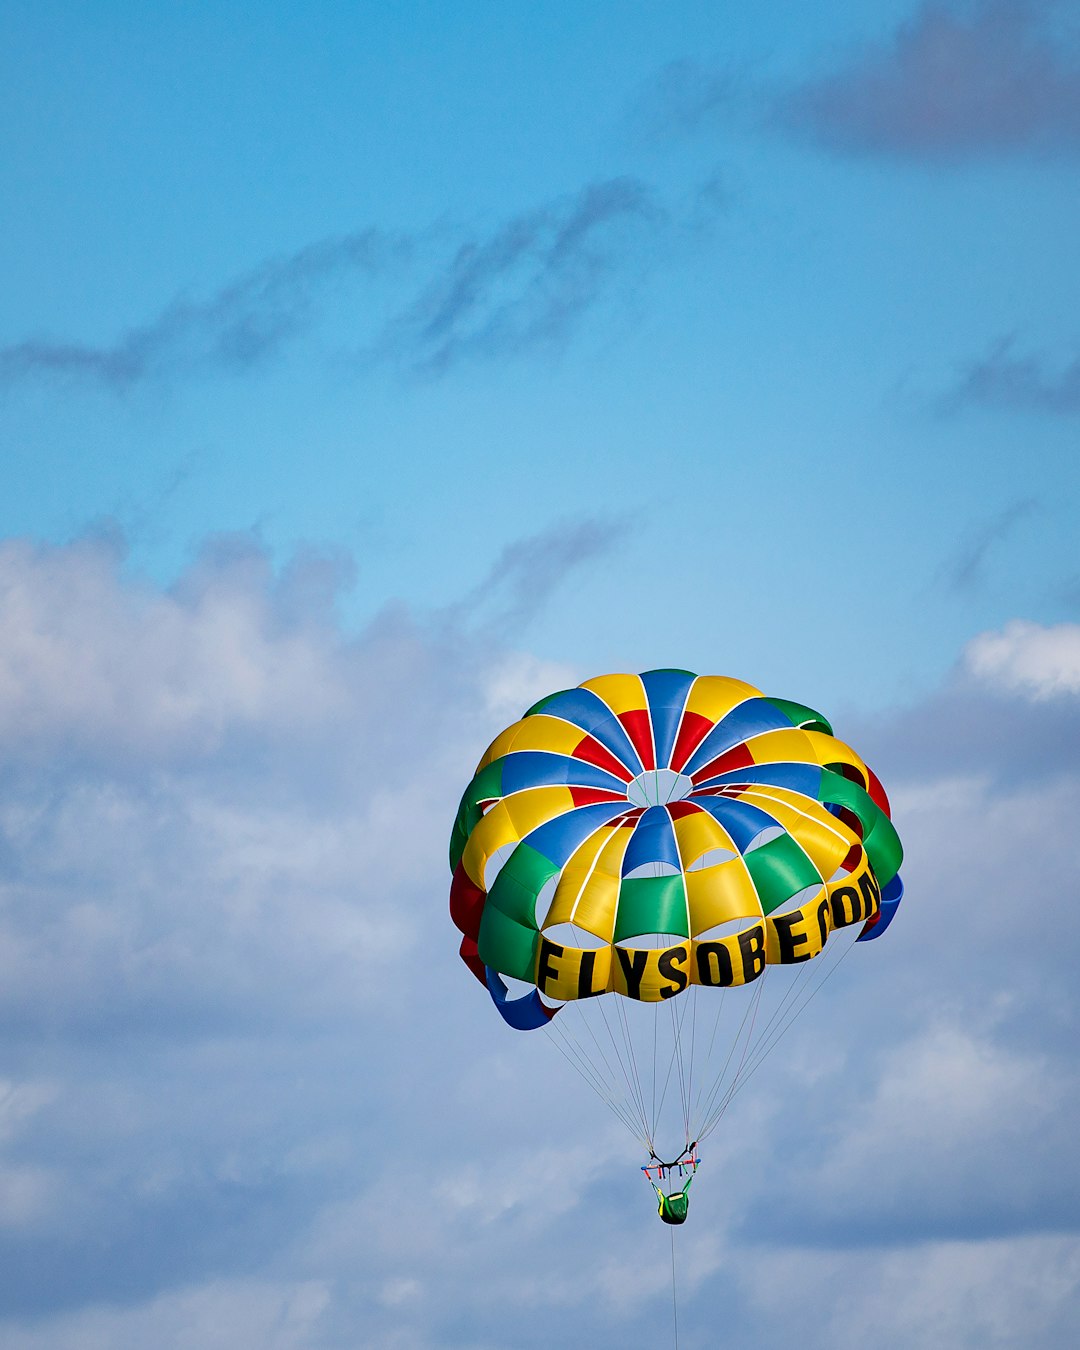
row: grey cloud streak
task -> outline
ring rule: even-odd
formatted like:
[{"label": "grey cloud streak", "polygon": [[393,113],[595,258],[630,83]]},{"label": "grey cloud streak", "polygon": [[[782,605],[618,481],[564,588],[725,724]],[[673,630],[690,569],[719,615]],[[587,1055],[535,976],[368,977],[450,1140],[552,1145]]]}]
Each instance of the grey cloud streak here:
[{"label": "grey cloud streak", "polygon": [[633,103],[627,117],[629,135],[655,141],[698,133],[715,124],[721,124],[735,112],[745,91],[743,83],[730,68],[690,58],[684,58],[668,63],[653,76]]},{"label": "grey cloud streak", "polygon": [[447,622],[457,623],[462,616],[471,613],[489,636],[515,634],[547,603],[552,593],[571,570],[611,552],[629,530],[629,522],[594,517],[561,522],[531,537],[513,543],[504,549],[485,578],[465,600],[449,609],[446,615]]},{"label": "grey cloud streak", "polygon": [[1009,505],[988,522],[968,532],[953,557],[941,573],[942,578],[950,589],[958,593],[971,593],[983,583],[988,559],[995,549],[1010,537],[1018,525],[1039,509],[1037,501],[1027,498]]},{"label": "grey cloud streak", "polygon": [[82,380],[121,392],[144,381],[211,373],[240,374],[276,356],[318,328],[330,306],[332,286],[365,279],[391,289],[390,319],[382,324],[366,315],[362,293],[354,301],[353,330],[376,327],[373,338],[354,338],[354,368],[388,362],[417,373],[439,375],[464,358],[494,358],[566,342],[584,316],[613,290],[622,270],[643,264],[668,243],[676,226],[645,183],[625,177],[590,184],[580,191],[520,214],[485,232],[441,228],[413,234],[366,230],[324,240],[263,263],[203,300],[182,298],[105,346],[33,337],[0,349],[0,384],[35,378]]},{"label": "grey cloud streak", "polygon": [[374,348],[375,357],[394,351],[420,370],[437,375],[467,355],[509,354],[565,339],[580,316],[597,302],[630,241],[616,232],[641,228],[650,231],[663,224],[664,214],[645,185],[628,177],[586,187],[577,197],[516,218],[486,238],[462,244],[441,272],[424,285],[417,298],[394,319]]},{"label": "grey cloud streak", "polygon": [[268,260],[230,282],[205,300],[182,298],[173,301],[152,320],[129,329],[114,342],[103,346],[33,338],[0,349],[0,381],[11,383],[29,377],[88,379],[120,391],[149,378],[215,369],[236,372],[246,370],[271,356],[312,326],[317,316],[322,291],[334,281],[350,274],[379,274],[412,249],[411,240],[368,230],[321,241],[284,256]]},{"label": "grey cloud streak", "polygon": [[935,403],[939,411],[948,414],[969,407],[986,407],[1069,417],[1080,415],[1080,355],[1056,366],[1045,355],[1015,354],[1015,338],[1009,337],[995,343],[986,356],[968,364],[951,388],[941,395]]}]

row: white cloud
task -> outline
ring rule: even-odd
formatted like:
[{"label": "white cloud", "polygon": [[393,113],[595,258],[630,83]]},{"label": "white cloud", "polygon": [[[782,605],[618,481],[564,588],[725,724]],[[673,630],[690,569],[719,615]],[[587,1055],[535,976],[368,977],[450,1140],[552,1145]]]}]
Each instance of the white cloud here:
[{"label": "white cloud", "polygon": [[980,634],[968,643],[963,656],[964,665],[975,676],[993,686],[1039,700],[1080,693],[1080,625],[1069,623],[1045,626],[1031,621],[1018,619],[1009,622],[1001,631]]},{"label": "white cloud", "polygon": [[333,635],[316,625],[285,625],[275,612],[272,577],[266,557],[252,548],[214,566],[197,569],[183,586],[170,592],[122,579],[116,549],[102,540],[86,540],[67,548],[40,547],[12,539],[0,545],[0,734],[15,744],[42,738],[140,752],[168,749],[209,754],[229,730],[273,723],[281,730],[309,727],[345,714],[352,700]]},{"label": "white cloud", "polygon": [[43,1325],[8,1323],[3,1330],[7,1350],[130,1350],[260,1350],[304,1350],[314,1344],[321,1319],[330,1300],[330,1290],[318,1281],[286,1282],[248,1281],[216,1281],[166,1294],[142,1304],[124,1308],[101,1306],[58,1317]]},{"label": "white cloud", "polygon": [[410,898],[444,890],[445,844],[457,798],[504,705],[539,688],[550,668],[522,657],[509,658],[391,610],[354,638],[342,632],[327,601],[295,610],[299,563],[279,579],[251,541],[216,546],[169,591],[124,576],[119,552],[105,540],[85,540],[66,548],[0,543],[0,734],[12,766],[0,789],[0,835],[8,864],[0,870],[0,1014],[37,1017],[173,1016],[180,1006],[272,1008],[276,1017],[307,1004],[350,1006],[385,992],[418,936],[420,911]]},{"label": "white cloud", "polygon": [[0,1078],[0,1146],[25,1131],[30,1121],[46,1106],[56,1099],[59,1093],[58,1084],[37,1080],[18,1082]]},{"label": "white cloud", "polygon": [[59,1188],[57,1178],[47,1169],[32,1166],[6,1167],[0,1164],[0,1227],[16,1230],[39,1221],[54,1210],[58,1198]]},{"label": "white cloud", "polygon": [[810,1182],[821,1206],[865,1208],[866,1197],[884,1184],[891,1196],[924,1192],[931,1177],[937,1194],[983,1188],[985,1198],[1013,1188],[1003,1173],[1017,1150],[1027,1150],[1027,1185],[1032,1185],[1030,1146],[1033,1139],[1044,1137],[1075,1103],[1069,1082],[1047,1058],[1004,1048],[990,1037],[963,1026],[943,1024],[924,1029],[910,1040],[888,1050],[876,1067],[879,1077],[873,1096],[860,1107],[844,1112],[834,1142]]},{"label": "white cloud", "polygon": [[499,731],[520,718],[527,708],[547,694],[560,689],[572,687],[586,677],[567,665],[541,660],[527,653],[517,652],[510,655],[492,676],[486,690],[487,706],[493,721],[499,723]]},{"label": "white cloud", "polygon": [[[794,1335],[795,1309],[811,1307],[822,1311],[822,1320],[797,1338],[800,1344],[837,1350],[859,1350],[871,1344],[878,1350],[921,1350],[925,1347],[947,1347],[951,1350],[1015,1350],[1065,1350],[1072,1345],[1080,1288],[1080,1239],[1053,1235],[984,1241],[932,1242],[875,1253],[775,1251],[755,1268],[743,1261],[744,1278],[751,1284],[758,1304],[759,1345],[784,1345],[783,1334]],[[832,1297],[823,1304],[821,1290],[830,1289]],[[781,1334],[774,1340],[769,1331],[778,1326]]]},{"label": "white cloud", "polygon": [[[340,1350],[362,1325],[372,1345],[403,1348],[652,1344],[670,1333],[670,1249],[632,1144],[545,1039],[510,1033],[459,961],[447,909],[446,841],[459,793],[487,741],[541,694],[576,682],[580,673],[476,640],[464,607],[429,623],[389,610],[359,635],[344,634],[327,603],[297,609],[257,549],[209,554],[169,592],[127,578],[109,546],[86,542],[64,549],[0,548],[0,729],[10,756],[0,777],[0,1193],[14,1222],[0,1228],[0,1339],[15,1350],[214,1349]],[[991,767],[954,763],[947,751],[923,757],[894,792],[910,893],[888,937],[853,954],[711,1138],[679,1256],[688,1344],[704,1339],[720,1306],[738,1344],[787,1350],[796,1328],[808,1350],[868,1343],[876,1298],[890,1308],[888,1349],[1005,1343],[1027,1316],[1034,1347],[1065,1346],[1048,1299],[1076,1309],[1074,1256],[1065,1239],[995,1246],[1003,1218],[969,1196],[1008,1200],[1010,1229],[1064,1226],[1074,1174],[1065,1142],[1077,1106],[1059,1071],[1075,1025],[1074,973],[1076,776],[1000,788]],[[879,1222],[858,1253],[826,1250],[846,1221]],[[961,1215],[972,1242],[945,1242],[933,1225]],[[1013,1298],[982,1275],[1000,1279],[1007,1250],[1019,1264]],[[749,1233],[763,1205],[779,1216],[783,1232]],[[906,1280],[924,1304],[902,1307],[889,1280]],[[950,1202],[928,1222],[924,1199],[937,1190]],[[774,1292],[788,1276],[796,1294],[789,1308]],[[933,1249],[956,1283],[937,1278]],[[1017,720],[1039,711],[1014,698]]]}]

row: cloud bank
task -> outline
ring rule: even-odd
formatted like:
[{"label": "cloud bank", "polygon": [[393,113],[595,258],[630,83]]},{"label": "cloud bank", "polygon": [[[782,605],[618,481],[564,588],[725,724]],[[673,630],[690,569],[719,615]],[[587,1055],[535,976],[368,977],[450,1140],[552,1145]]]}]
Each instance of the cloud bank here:
[{"label": "cloud bank", "polygon": [[[7,540],[0,554],[0,1335],[15,1350],[209,1345],[340,1350],[360,1343],[406,1347],[653,1343],[670,1335],[670,1246],[639,1176],[636,1150],[542,1037],[510,1034],[459,962],[446,907],[446,842],[458,795],[487,741],[539,694],[582,677],[499,645],[491,615],[528,616],[521,596],[546,589],[611,543],[608,527],[584,522],[519,545],[497,567],[507,578],[437,616],[389,608],[358,634],[342,632],[332,600],[350,572],[340,560],[303,556],[279,573],[249,540],[218,541],[168,589],[128,576],[117,548],[98,539],[55,549]],[[886,940],[857,949],[713,1135],[679,1250],[681,1340],[711,1345],[719,1316],[737,1343],[758,1348],[955,1345],[1065,1350],[1080,1306],[1080,1176],[1069,1133],[1080,1107],[1073,1067],[1080,930],[1073,901],[1080,778],[1072,749],[1080,712],[1071,629],[1017,624],[973,640],[949,685],[921,706],[839,731],[861,747],[889,785],[907,850],[908,899]]]}]

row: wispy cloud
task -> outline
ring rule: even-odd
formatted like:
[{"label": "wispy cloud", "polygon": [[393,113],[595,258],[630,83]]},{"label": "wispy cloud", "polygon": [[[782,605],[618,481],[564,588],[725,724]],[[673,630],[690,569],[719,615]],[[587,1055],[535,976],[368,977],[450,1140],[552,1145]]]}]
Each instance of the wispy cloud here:
[{"label": "wispy cloud", "polygon": [[502,634],[515,633],[549,601],[554,591],[581,567],[610,553],[627,531],[627,522],[597,517],[590,517],[558,523],[536,534],[508,545],[499,556],[486,577],[460,604],[447,611],[447,618],[457,623],[463,613],[473,613],[486,630]]},{"label": "wispy cloud", "polygon": [[681,58],[660,68],[646,84],[631,105],[627,117],[630,134],[649,140],[661,140],[700,132],[729,119],[743,91],[743,81],[732,68],[691,58]]},{"label": "wispy cloud", "polygon": [[961,542],[956,552],[942,570],[942,578],[950,589],[959,593],[971,593],[983,582],[988,558],[996,547],[1004,542],[1014,531],[1018,525],[1039,509],[1034,499],[1027,498],[1011,504],[989,521],[971,531]]},{"label": "wispy cloud", "polygon": [[663,227],[666,217],[650,190],[638,179],[620,178],[586,187],[581,193],[511,219],[488,236],[468,240],[423,284],[417,296],[392,320],[370,350],[374,360],[395,355],[417,370],[439,374],[467,356],[505,355],[565,341],[582,316],[600,300],[619,266],[625,263],[637,245]]},{"label": "wispy cloud", "polygon": [[35,337],[0,349],[0,380],[9,383],[28,377],[86,379],[121,391],[149,378],[217,370],[235,373],[246,370],[274,355],[316,322],[324,290],[345,275],[379,273],[411,250],[413,242],[403,236],[393,237],[372,229],[313,243],[293,253],[265,261],[204,299],[177,298],[150,321],[130,328],[111,343],[97,346]]},{"label": "wispy cloud", "polygon": [[1014,355],[1015,338],[1007,337],[996,342],[986,356],[968,365],[953,386],[937,399],[937,408],[946,414],[970,406],[980,406],[1038,412],[1060,416],[1080,415],[1080,355],[1056,368],[1047,356],[1034,354]]},{"label": "wispy cloud", "polygon": [[973,4],[926,3],[886,41],[865,46],[832,73],[787,90],[776,98],[772,113],[777,124],[832,151],[938,161],[1018,151],[1080,153],[1080,45],[1051,26],[1059,5],[1035,0],[980,0]]},{"label": "wispy cloud", "polygon": [[380,325],[373,306],[356,305],[349,321],[356,336],[339,340],[353,345],[359,367],[387,362],[414,373],[441,374],[464,359],[510,356],[565,343],[591,310],[671,244],[675,223],[644,182],[621,176],[589,185],[580,191],[511,217],[488,231],[441,228],[412,234],[365,230],[325,240],[261,264],[204,299],[177,298],[152,319],[101,345],[34,337],[0,349],[0,384],[35,378],[80,380],[121,391],[148,380],[209,373],[239,374],[273,358],[323,322],[334,291],[345,281],[376,280],[390,288],[390,319]]}]

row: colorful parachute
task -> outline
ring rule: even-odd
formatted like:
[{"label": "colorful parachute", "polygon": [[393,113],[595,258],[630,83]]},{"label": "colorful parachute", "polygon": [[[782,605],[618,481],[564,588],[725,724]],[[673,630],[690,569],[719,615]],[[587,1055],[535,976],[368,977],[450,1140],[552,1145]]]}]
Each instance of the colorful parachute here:
[{"label": "colorful parachute", "polygon": [[[508,1024],[523,1031],[549,1025],[562,1007],[621,996],[603,1020],[629,1030],[624,1001],[670,1007],[672,1055],[684,1056],[691,1033],[674,1009],[684,996],[755,984],[771,965],[815,965],[833,931],[861,923],[860,941],[880,935],[890,923],[903,892],[898,872],[902,854],[884,791],[874,774],[818,713],[730,678],[665,669],[599,677],[541,700],[491,744],[462,799],[451,839],[451,916],[462,934],[461,953]],[[625,1066],[618,1046],[597,1071],[607,1084],[625,1079],[634,1130],[652,1147],[655,1119],[632,1045],[627,1042]],[[727,1103],[714,1089],[696,1126],[684,1091],[686,1142]],[[585,1042],[573,1051],[574,1064],[596,1085]],[[654,1061],[652,1097],[659,1096],[664,1064]],[[756,1062],[749,1040],[742,1053],[743,1069]],[[529,986],[513,997],[506,980]]]}]

